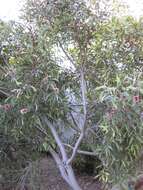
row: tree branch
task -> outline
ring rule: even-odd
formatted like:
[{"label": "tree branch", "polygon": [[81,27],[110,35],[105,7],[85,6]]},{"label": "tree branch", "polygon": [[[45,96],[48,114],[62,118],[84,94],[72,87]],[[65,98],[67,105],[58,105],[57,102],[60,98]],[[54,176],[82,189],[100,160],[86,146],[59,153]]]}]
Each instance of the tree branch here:
[{"label": "tree branch", "polygon": [[64,168],[63,163],[60,158],[58,154],[54,151],[54,148],[53,150],[51,146],[49,149],[49,151],[54,159],[59,169],[62,176],[69,185],[71,185],[69,181],[68,176]]},{"label": "tree branch", "polygon": [[[76,127],[78,128],[78,129],[75,130],[78,131],[79,128],[77,121],[75,119],[72,113],[70,111],[70,115],[72,119],[75,126]],[[75,128],[74,127],[74,129],[75,129]]]},{"label": "tree branch", "polygon": [[66,163],[68,159],[67,156],[64,145],[63,144],[61,141],[60,137],[59,137],[55,128],[53,124],[45,117],[44,116],[44,120],[47,125],[50,129],[53,136],[59,148],[62,155],[63,161]]},{"label": "tree branch", "polygon": [[60,47],[64,53],[67,58],[74,67],[75,69],[76,67],[76,66],[74,62],[70,56],[68,54],[62,45],[60,41],[58,41]]},{"label": "tree branch", "polygon": [[[63,163],[59,156],[54,149],[50,146],[49,147],[49,152],[50,152],[58,167],[60,171],[62,176],[69,185],[71,185],[69,182],[68,176],[67,175],[64,169]],[[37,129],[45,135],[47,135],[46,129],[45,131],[43,128],[36,126]]]},{"label": "tree branch", "polygon": [[87,94],[86,84],[84,76],[83,66],[80,71],[81,77],[81,88],[82,100],[84,115],[84,116],[86,120],[87,108],[86,103],[87,105],[86,98],[86,92]]},{"label": "tree branch", "polygon": [[[94,152],[85,151],[81,150],[77,150],[77,153],[80,154],[86,155],[89,156],[96,156],[98,155]],[[65,146],[73,150],[74,148],[74,147],[68,144],[64,144]]]},{"label": "tree branch", "polygon": [[83,112],[84,117],[83,120],[83,124],[81,130],[81,132],[78,139],[77,140],[77,141],[73,149],[73,151],[71,157],[68,159],[67,164],[70,164],[73,160],[75,158],[76,154],[78,151],[78,149],[80,145],[85,133],[86,123],[87,117],[86,119],[87,114],[87,110],[86,95],[86,83],[85,81],[83,68],[82,66],[80,71],[81,77],[81,92],[82,96]]},{"label": "tree branch", "polygon": [[73,149],[73,151],[71,157],[68,159],[67,164],[70,164],[73,160],[76,155],[77,152],[80,144],[84,136],[84,133],[82,132],[79,137]]},{"label": "tree branch", "polygon": [[40,127],[37,125],[34,126],[42,133],[47,136],[48,135],[45,129]]}]

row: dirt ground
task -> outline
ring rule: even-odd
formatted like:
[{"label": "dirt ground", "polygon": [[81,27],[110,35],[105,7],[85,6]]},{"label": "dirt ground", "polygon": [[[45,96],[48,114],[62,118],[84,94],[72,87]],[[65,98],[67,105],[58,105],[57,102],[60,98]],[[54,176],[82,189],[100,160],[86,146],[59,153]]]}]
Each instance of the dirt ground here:
[{"label": "dirt ground", "polygon": [[[42,190],[70,190],[70,189],[64,181],[60,175],[58,169],[56,167],[55,162],[51,159],[53,158],[42,158],[44,159],[40,160],[39,167],[40,165],[40,185],[39,189]],[[101,190],[101,184],[96,180],[93,177],[85,175],[79,175],[81,176],[77,176],[79,184],[80,184],[83,190]]]}]

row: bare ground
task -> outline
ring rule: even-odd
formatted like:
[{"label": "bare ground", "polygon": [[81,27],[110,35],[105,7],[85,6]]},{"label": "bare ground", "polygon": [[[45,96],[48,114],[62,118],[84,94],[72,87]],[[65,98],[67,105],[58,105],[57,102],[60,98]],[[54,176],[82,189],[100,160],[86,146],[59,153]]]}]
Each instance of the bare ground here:
[{"label": "bare ground", "polygon": [[[70,189],[66,183],[64,181],[60,175],[58,170],[56,166],[54,160],[53,162],[52,158],[44,158],[40,161],[39,166],[40,164],[40,185],[39,189],[42,190],[70,190]],[[77,176],[79,184],[80,184],[83,190],[101,190],[101,184],[96,180],[93,177],[85,175],[81,175]]]}]

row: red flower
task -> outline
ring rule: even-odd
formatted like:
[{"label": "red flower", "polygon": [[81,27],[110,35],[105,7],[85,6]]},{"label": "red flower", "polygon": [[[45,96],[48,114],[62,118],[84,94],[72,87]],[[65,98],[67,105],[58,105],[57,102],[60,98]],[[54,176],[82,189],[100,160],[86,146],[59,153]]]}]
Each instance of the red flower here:
[{"label": "red flower", "polygon": [[13,107],[9,104],[5,104],[1,107],[6,111],[8,111]]},{"label": "red flower", "polygon": [[20,110],[20,113],[23,114],[27,113],[29,111],[28,108],[24,108]]},{"label": "red flower", "polygon": [[140,98],[137,94],[137,96],[133,96],[133,103],[139,103],[140,102]]}]

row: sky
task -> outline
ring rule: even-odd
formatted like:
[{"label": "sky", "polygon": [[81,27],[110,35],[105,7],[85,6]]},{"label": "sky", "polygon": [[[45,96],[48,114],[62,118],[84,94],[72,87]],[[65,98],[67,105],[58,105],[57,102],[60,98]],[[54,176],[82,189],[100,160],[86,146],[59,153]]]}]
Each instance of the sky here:
[{"label": "sky", "polygon": [[[18,17],[20,13],[20,9],[22,8],[22,4],[24,0],[0,0],[0,18],[4,20],[18,20]],[[143,16],[143,0],[120,0],[126,3],[129,7],[129,13],[134,16],[134,17],[138,19],[142,14]]]},{"label": "sky", "polygon": [[18,20],[18,17],[20,13],[20,9],[22,8],[22,2],[24,1],[20,0],[0,0],[0,19],[7,20]]},{"label": "sky", "polygon": [[129,6],[129,13],[133,16],[138,19],[141,17],[139,16],[143,16],[143,0],[121,0],[124,2]]}]

